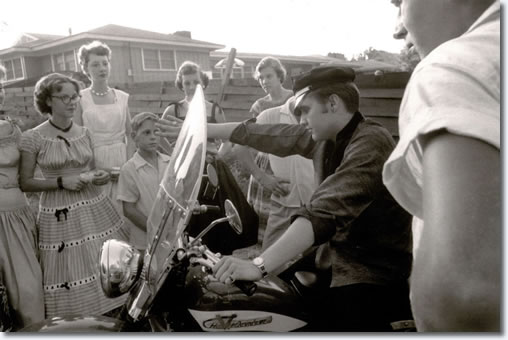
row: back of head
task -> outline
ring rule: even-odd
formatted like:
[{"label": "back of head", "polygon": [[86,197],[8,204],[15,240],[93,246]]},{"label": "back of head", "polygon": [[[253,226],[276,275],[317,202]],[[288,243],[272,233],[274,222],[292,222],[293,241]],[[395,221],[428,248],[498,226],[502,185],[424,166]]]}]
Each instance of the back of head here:
[{"label": "back of head", "polygon": [[295,105],[297,106],[304,96],[311,92],[319,98],[323,103],[331,94],[335,94],[343,101],[348,112],[353,113],[359,110],[360,94],[358,89],[354,81],[356,74],[352,68],[328,64],[315,67],[309,71],[301,74],[294,78],[294,83],[293,90],[295,94]]},{"label": "back of head", "polygon": [[38,112],[42,114],[52,114],[52,109],[47,103],[48,99],[55,93],[61,91],[63,84],[68,83],[74,86],[76,90],[76,93],[79,93],[80,87],[78,83],[73,79],[65,75],[58,73],[53,73],[43,77],[36,83],[34,91],[34,105]]},{"label": "back of head", "polygon": [[200,77],[203,84],[203,88],[207,87],[209,83],[209,78],[207,74],[202,71],[199,65],[191,61],[184,61],[178,70],[175,81],[175,85],[178,89],[183,90],[183,84],[182,86],[183,79],[183,75],[198,74]]},{"label": "back of head", "polygon": [[93,54],[101,56],[107,56],[108,60],[112,59],[111,58],[111,50],[108,45],[100,41],[94,41],[90,43],[81,46],[78,51],[78,56],[82,70],[86,73],[85,68],[89,60],[89,54]]},{"label": "back of head", "polygon": [[155,122],[159,121],[159,117],[155,114],[151,112],[142,112],[137,114],[132,118],[131,123],[131,128],[132,134],[136,135],[139,129],[143,123],[147,120],[151,120]]},{"label": "back of head", "polygon": [[268,57],[265,57],[257,64],[256,69],[254,75],[255,80],[259,80],[260,73],[262,69],[269,67],[273,68],[275,72],[280,80],[281,84],[284,83],[287,73],[286,69],[284,67],[280,61],[280,60],[276,58],[271,56],[266,56]]}]

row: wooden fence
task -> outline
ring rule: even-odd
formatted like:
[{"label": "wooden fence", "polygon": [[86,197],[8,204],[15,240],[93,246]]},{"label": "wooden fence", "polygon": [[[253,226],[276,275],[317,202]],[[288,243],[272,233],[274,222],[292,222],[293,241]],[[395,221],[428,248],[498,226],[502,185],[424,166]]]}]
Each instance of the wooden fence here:
[{"label": "wooden fence", "polygon": [[[363,114],[382,123],[394,136],[398,138],[398,126],[397,121],[400,102],[409,77],[409,73],[389,73],[381,76],[367,75],[358,75],[355,81],[361,92],[360,110]],[[157,83],[145,83],[132,86],[116,86],[130,94],[129,107],[132,115],[145,111],[150,111],[160,115],[171,101],[175,101],[183,98],[183,93],[175,87],[173,83],[161,82]],[[249,109],[255,100],[265,95],[258,83],[253,79],[231,79],[224,90],[224,97],[221,105],[228,121],[240,121],[250,118]],[[6,96],[4,108],[0,113],[0,118],[4,115],[19,119],[24,123],[23,130],[36,126],[46,118],[36,113],[33,104],[33,87],[23,87],[21,88],[6,88]],[[205,91],[207,99],[216,100],[220,89],[220,80],[213,78]]]}]

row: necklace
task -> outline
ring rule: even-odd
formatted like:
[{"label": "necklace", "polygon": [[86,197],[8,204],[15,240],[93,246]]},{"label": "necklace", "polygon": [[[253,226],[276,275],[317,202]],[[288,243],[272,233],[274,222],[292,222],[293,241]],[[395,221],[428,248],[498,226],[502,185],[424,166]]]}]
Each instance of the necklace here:
[{"label": "necklace", "polygon": [[99,92],[95,91],[92,87],[91,90],[92,94],[96,95],[97,96],[106,96],[109,92],[112,89],[108,87],[106,91],[104,92]]},{"label": "necklace", "polygon": [[68,132],[70,130],[73,125],[73,121],[71,121],[70,125],[68,127],[64,128],[62,128],[58,126],[51,121],[51,119],[48,120],[50,124],[51,125],[55,128],[63,132]]}]

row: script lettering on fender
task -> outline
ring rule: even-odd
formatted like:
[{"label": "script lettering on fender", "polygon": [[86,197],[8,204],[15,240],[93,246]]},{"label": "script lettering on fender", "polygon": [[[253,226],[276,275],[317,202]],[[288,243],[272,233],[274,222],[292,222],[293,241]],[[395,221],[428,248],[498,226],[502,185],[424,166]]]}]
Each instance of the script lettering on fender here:
[{"label": "script lettering on fender", "polygon": [[251,327],[272,323],[272,316],[268,316],[264,317],[248,319],[236,319],[237,315],[233,314],[229,316],[224,316],[218,315],[214,318],[203,321],[203,327],[209,329],[225,329],[223,330]]}]

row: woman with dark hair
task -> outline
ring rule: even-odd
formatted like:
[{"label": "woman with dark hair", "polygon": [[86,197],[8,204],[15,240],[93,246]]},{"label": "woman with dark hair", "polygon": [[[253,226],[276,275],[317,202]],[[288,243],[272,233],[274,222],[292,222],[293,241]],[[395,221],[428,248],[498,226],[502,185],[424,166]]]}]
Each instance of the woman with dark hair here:
[{"label": "woman with dark hair", "polygon": [[[190,61],[185,61],[180,67],[177,72],[175,83],[175,86],[185,94],[185,98],[179,101],[170,103],[166,108],[161,118],[164,119],[169,115],[173,116],[177,118],[184,119],[188,110],[189,104],[193,97],[198,84],[202,86],[205,90],[209,83],[209,77],[203,72],[198,64]],[[210,123],[222,123],[226,121],[224,113],[222,109],[218,104],[207,101],[205,101],[205,104],[207,112],[207,121]],[[220,146],[221,141],[209,140],[207,150],[209,154],[216,155]],[[165,151],[171,151],[173,147],[169,146],[169,150]],[[164,138],[163,145],[167,147]]]},{"label": "woman with dark hair", "polygon": [[[126,239],[122,218],[115,209],[110,199],[98,186],[109,183],[109,172],[102,170],[95,170],[92,134],[88,129],[73,123],[73,116],[80,98],[79,85],[75,80],[57,73],[53,73],[42,78],[37,82],[34,92],[35,107],[40,113],[49,115],[49,119],[38,126],[23,133],[19,148],[21,152],[20,183],[22,190],[28,192],[42,192],[40,199],[38,216],[40,261],[42,269],[46,317],[69,315],[95,315],[105,313],[123,304],[125,297],[110,299],[104,295],[100,283],[97,255],[103,242],[109,238]],[[33,178],[36,165],[42,170],[43,179]]]},{"label": "woman with dark hair", "polygon": [[[244,247],[257,240],[257,231],[258,219],[256,214],[250,207],[228,166],[220,158],[225,153],[224,149],[229,148],[229,141],[227,148],[221,148],[222,140],[208,139],[206,163],[213,164],[217,172],[219,183],[218,193],[207,204],[218,205],[222,206],[226,198],[230,199],[238,208],[244,227],[244,233],[239,237],[226,225],[220,225],[203,237],[203,241],[214,251],[229,254],[235,249]],[[172,103],[165,109],[162,118],[165,119],[169,116],[184,119],[189,107],[189,103],[193,98],[197,85],[206,88],[209,81],[208,76],[203,72],[198,64],[190,61],[185,61],[178,70],[175,82],[176,87],[185,93],[184,100]],[[214,219],[221,216],[211,214],[201,216],[197,215],[193,218],[189,230],[190,236],[195,236]],[[219,105],[205,100],[208,123],[224,123],[226,120],[223,112]]]},{"label": "woman with dark hair", "polygon": [[134,153],[135,147],[130,136],[130,115],[128,107],[128,94],[120,90],[111,88],[108,84],[111,68],[111,49],[105,44],[99,41],[95,41],[89,44],[81,46],[78,53],[82,70],[91,80],[91,86],[80,92],[82,98],[76,111],[75,122],[89,129],[94,138],[94,154],[96,166],[109,172],[112,180],[102,188],[112,200],[119,212],[123,215],[121,204],[116,200],[116,192],[119,169]]},{"label": "woman with dark hair", "polygon": [[[209,83],[209,77],[203,72],[198,64],[190,61],[185,61],[178,70],[175,82],[175,86],[185,94],[185,98],[177,102],[170,103],[165,110],[162,117],[164,118],[170,115],[181,119],[185,118],[188,108],[189,102],[193,99],[197,84],[201,85],[205,90]],[[222,123],[226,121],[224,113],[218,104],[209,101],[205,101],[207,113],[207,119],[209,123]]]}]

